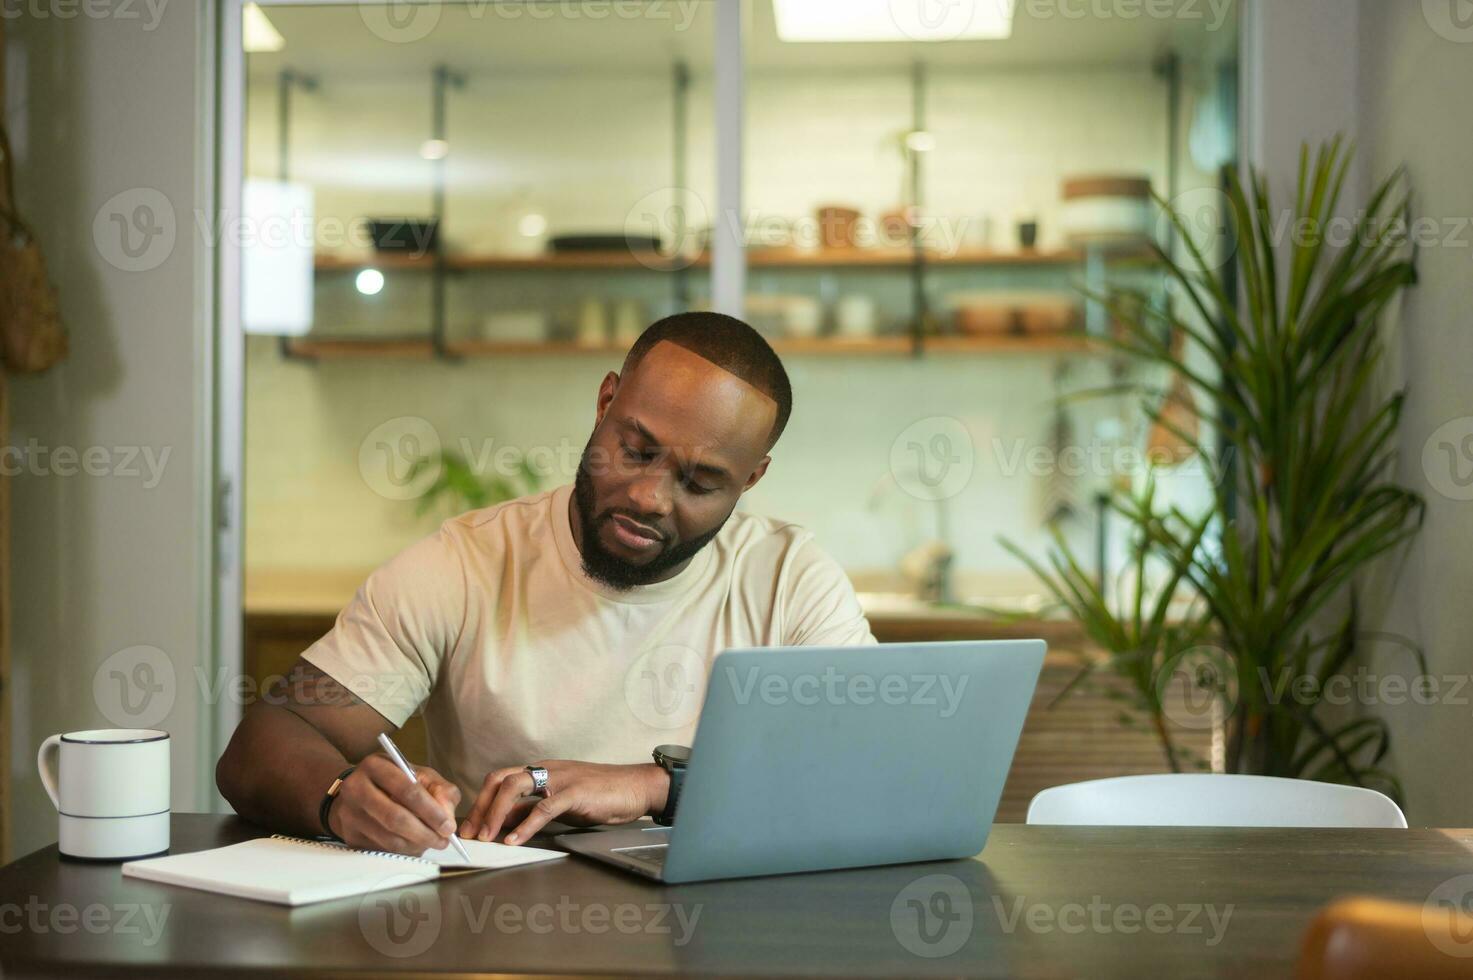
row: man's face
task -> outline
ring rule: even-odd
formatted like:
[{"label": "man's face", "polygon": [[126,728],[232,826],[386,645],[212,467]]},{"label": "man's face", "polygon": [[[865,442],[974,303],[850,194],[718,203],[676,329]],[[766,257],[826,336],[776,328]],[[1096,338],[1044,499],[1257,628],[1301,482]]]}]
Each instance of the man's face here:
[{"label": "man's face", "polygon": [[759,480],[768,466],[767,441],[778,410],[775,402],[757,389],[692,352],[666,341],[653,347],[624,378],[610,372],[600,387],[596,426],[584,452],[575,482],[575,530],[585,569],[593,577],[619,589],[665,580],[675,574],[725,525],[741,494]]}]

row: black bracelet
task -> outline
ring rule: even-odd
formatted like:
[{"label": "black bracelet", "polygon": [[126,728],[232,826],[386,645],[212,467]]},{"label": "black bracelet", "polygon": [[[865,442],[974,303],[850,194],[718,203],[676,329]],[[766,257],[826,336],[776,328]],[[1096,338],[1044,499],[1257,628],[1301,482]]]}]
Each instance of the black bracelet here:
[{"label": "black bracelet", "polygon": [[325,835],[330,839],[339,841],[343,840],[330,827],[328,819],[331,806],[336,799],[344,782],[356,769],[356,765],[347,768],[336,778],[329,788],[320,805],[319,812],[319,821]]}]

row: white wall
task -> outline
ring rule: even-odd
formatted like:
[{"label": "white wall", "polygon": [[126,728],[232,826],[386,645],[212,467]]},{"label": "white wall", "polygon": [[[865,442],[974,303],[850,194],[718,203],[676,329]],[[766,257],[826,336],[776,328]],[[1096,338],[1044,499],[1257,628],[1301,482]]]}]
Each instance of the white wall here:
[{"label": "white wall", "polygon": [[[1427,497],[1426,522],[1409,550],[1383,562],[1361,582],[1369,650],[1358,670],[1357,705],[1386,717],[1392,733],[1390,766],[1403,780],[1407,817],[1414,826],[1463,826],[1473,814],[1473,785],[1465,777],[1464,748],[1473,738],[1470,641],[1473,615],[1465,596],[1473,573],[1473,503],[1454,478],[1473,464],[1460,440],[1473,432],[1473,336],[1466,327],[1473,302],[1473,186],[1467,176],[1473,153],[1473,134],[1467,126],[1466,94],[1473,89],[1473,31],[1456,20],[1459,4],[1324,0],[1252,3],[1245,26],[1246,145],[1250,159],[1267,170],[1278,198],[1293,191],[1300,142],[1316,143],[1342,132],[1361,150],[1342,211],[1351,212],[1377,182],[1404,164],[1414,192],[1413,217],[1435,221],[1435,241],[1418,252],[1419,284],[1409,289],[1386,323],[1389,345],[1384,390],[1404,388],[1408,394],[1400,430],[1397,480]],[[1407,654],[1408,645],[1422,648],[1435,692],[1432,704],[1416,703],[1404,690],[1421,672]],[[1461,469],[1455,474],[1443,447],[1450,446]]]},{"label": "white wall", "polygon": [[[1362,104],[1360,135],[1369,173],[1379,179],[1404,164],[1414,192],[1413,216],[1434,221],[1435,233],[1418,255],[1419,284],[1405,293],[1392,351],[1393,383],[1408,390],[1400,441],[1399,480],[1426,495],[1426,523],[1404,562],[1385,572],[1384,613],[1374,627],[1405,637],[1424,648],[1428,670],[1442,693],[1436,704],[1424,705],[1388,697],[1379,708],[1392,727],[1392,755],[1405,783],[1409,819],[1418,824],[1465,827],[1473,817],[1473,780],[1468,779],[1466,752],[1473,739],[1473,606],[1466,600],[1473,583],[1473,493],[1456,482],[1473,464],[1463,439],[1473,434],[1473,331],[1469,331],[1473,297],[1473,185],[1473,129],[1468,124],[1467,95],[1473,91],[1473,28],[1428,19],[1439,5],[1362,0],[1359,93]],[[1370,667],[1383,676],[1415,672],[1390,646]],[[1442,4],[1443,13],[1458,5]]]},{"label": "white wall", "polygon": [[[43,377],[12,377],[13,445],[44,447],[13,481],[13,729],[14,853],[25,853],[56,838],[56,817],[34,773],[39,741],[53,732],[98,727],[162,727],[173,735],[174,807],[200,810],[213,751],[202,731],[193,668],[208,659],[209,538],[202,483],[208,470],[208,288],[191,214],[200,203],[201,12],[195,4],[170,3],[155,23],[143,4],[131,7],[138,19],[90,18],[77,6],[62,20],[51,5],[29,5],[20,19],[8,19],[8,102],[20,206],[40,235],[71,337],[72,356]],[[174,213],[156,206],[153,223],[177,230],[172,250],[161,236],[137,255],[147,271],[132,271],[109,213],[145,220],[135,207],[159,201],[142,188],[158,192]],[[139,663],[153,668],[154,699],[121,702],[113,670],[130,682]],[[92,452],[90,476],[58,449]],[[151,451],[163,470],[155,479],[133,450]],[[145,651],[107,658],[140,644],[159,649],[164,657]]]}]

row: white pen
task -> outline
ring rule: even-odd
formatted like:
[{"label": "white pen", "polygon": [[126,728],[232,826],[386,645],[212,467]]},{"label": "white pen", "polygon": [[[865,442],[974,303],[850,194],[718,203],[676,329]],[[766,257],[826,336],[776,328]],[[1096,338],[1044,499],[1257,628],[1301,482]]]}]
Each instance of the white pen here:
[{"label": "white pen", "polygon": [[[378,737],[378,742],[393,761],[414,783],[419,784],[415,774],[397,747],[387,734],[381,733]],[[450,836],[451,844],[460,856],[468,865],[472,863],[468,853],[452,828]]]}]

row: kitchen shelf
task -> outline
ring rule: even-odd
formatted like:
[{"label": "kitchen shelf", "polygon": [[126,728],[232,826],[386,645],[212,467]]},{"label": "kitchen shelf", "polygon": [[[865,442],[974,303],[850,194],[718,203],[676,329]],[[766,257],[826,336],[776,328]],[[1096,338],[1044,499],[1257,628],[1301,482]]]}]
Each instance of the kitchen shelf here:
[{"label": "kitchen shelf", "polygon": [[[989,355],[1088,354],[1100,352],[1103,348],[1088,337],[1077,334],[1043,336],[936,336],[924,338],[923,349],[928,352]],[[285,345],[290,355],[313,360],[392,359],[426,360],[435,357],[434,345],[428,340],[391,340],[289,338]],[[445,352],[453,357],[476,358],[530,356],[622,355],[628,348],[619,344],[587,345],[569,341],[519,342],[468,340],[447,342]],[[777,353],[802,356],[905,355],[913,352],[913,341],[905,335],[863,338],[841,337],[777,338],[771,342]]]},{"label": "kitchen shelf", "polygon": [[[578,252],[532,256],[461,255],[445,257],[445,269],[452,271],[618,270],[669,272],[681,267],[681,263],[655,255],[620,250],[604,252]],[[754,269],[813,268],[910,268],[915,262],[915,253],[907,248],[850,248],[842,249],[752,249],[747,252],[747,267]],[[968,249],[952,253],[925,253],[924,264],[939,267],[1035,266],[1062,266],[1083,264],[1084,254],[1073,249],[1004,251]],[[368,257],[353,258],[319,254],[314,267],[320,272],[350,272],[368,267],[432,271],[435,265],[434,256],[408,256],[380,253]],[[708,254],[692,259],[685,267],[708,268],[711,260]]]},{"label": "kitchen shelf", "polygon": [[431,339],[398,339],[324,338],[294,337],[283,339],[282,347],[285,353],[293,357],[311,360],[343,360],[398,359],[431,360],[437,354]]}]

